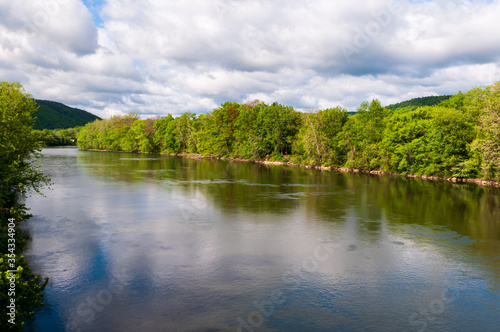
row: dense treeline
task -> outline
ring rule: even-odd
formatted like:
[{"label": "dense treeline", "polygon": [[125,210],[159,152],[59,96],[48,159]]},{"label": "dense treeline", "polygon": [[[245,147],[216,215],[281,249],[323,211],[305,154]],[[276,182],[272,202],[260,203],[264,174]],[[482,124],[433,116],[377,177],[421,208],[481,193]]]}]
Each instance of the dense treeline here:
[{"label": "dense treeline", "polygon": [[35,117],[33,128],[37,130],[52,129],[66,129],[81,126],[100,118],[95,115],[81,109],[73,108],[58,102],[43,100],[36,100],[36,104],[38,105],[38,112],[34,113]]},{"label": "dense treeline", "polygon": [[[33,114],[38,110],[33,98],[25,92],[19,83],[0,82],[0,252],[0,304],[2,311],[0,318],[1,331],[20,331],[26,319],[32,318],[35,314],[34,310],[42,304],[43,292],[48,279],[43,284],[38,276],[33,275],[29,267],[21,254],[26,239],[19,230],[18,225],[29,218],[28,209],[19,199],[21,195],[25,195],[31,191],[40,192],[41,187],[49,183],[49,179],[43,173],[35,162],[36,158],[39,154],[39,143],[32,130],[33,122]],[[17,270],[13,274],[10,270]]]},{"label": "dense treeline", "polygon": [[51,130],[47,129],[41,130],[33,130],[33,134],[41,145],[46,146],[56,146],[77,145],[77,134],[80,127],[75,128],[57,129]]},{"label": "dense treeline", "polygon": [[292,108],[275,103],[268,105],[257,101],[245,104],[226,102],[210,113],[202,114],[185,113],[175,118],[170,115],[160,118],[141,120],[136,113],[89,123],[78,132],[78,143],[81,148],[88,149],[126,151],[149,153],[192,153],[210,156],[282,161],[300,164],[344,167],[404,174],[428,175],[447,177],[478,177],[500,181],[500,82],[485,88],[476,88],[466,93],[459,93],[435,106],[426,106],[415,109],[404,108],[393,111],[383,107],[378,100],[361,103],[356,115],[350,115],[340,107],[309,113],[298,112]]}]

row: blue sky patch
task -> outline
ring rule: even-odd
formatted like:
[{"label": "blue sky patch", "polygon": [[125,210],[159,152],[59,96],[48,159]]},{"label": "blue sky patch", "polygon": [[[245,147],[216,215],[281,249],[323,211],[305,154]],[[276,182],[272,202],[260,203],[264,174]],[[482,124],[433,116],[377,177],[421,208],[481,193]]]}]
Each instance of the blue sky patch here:
[{"label": "blue sky patch", "polygon": [[94,23],[97,27],[102,27],[103,25],[103,21],[100,16],[100,14],[101,10],[105,3],[105,1],[103,0],[82,0],[82,1],[92,14]]}]

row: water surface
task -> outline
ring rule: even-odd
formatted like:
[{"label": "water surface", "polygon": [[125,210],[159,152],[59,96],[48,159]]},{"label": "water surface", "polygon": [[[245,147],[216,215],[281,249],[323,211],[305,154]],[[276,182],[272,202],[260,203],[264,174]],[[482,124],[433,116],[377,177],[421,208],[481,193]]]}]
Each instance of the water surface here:
[{"label": "water surface", "polygon": [[412,179],[326,172],[289,167],[206,160],[193,160],[167,156],[82,151],[58,148],[44,150],[43,167],[52,177],[54,184],[45,197],[33,196],[26,201],[34,216],[27,226],[33,240],[25,254],[36,273],[50,277],[45,299],[46,307],[39,312],[32,328],[37,331],[500,331],[500,190],[473,185],[431,182]]}]

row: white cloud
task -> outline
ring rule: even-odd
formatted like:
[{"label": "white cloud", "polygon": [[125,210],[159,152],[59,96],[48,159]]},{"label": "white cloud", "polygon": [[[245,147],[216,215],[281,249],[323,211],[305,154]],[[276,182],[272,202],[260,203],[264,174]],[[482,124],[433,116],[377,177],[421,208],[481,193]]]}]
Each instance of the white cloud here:
[{"label": "white cloud", "polygon": [[500,1],[400,1],[393,3],[386,0],[335,2],[324,0],[295,1],[233,0],[147,1],[109,0],[91,8],[92,14],[80,0],[18,1],[0,0],[0,75],[3,80],[19,80],[36,98],[56,100],[88,110],[102,117],[134,111],[149,115],[179,114],[185,111],[204,112],[227,100],[242,102],[257,98],[269,102],[275,101],[298,108],[325,108],[340,105],[354,111],[362,101],[377,98],[386,104],[428,94],[447,94],[500,80],[500,30],[496,28],[500,10]]},{"label": "white cloud", "polygon": [[1,24],[11,33],[15,33],[17,38],[21,39],[40,48],[52,48],[78,54],[86,54],[91,53],[97,48],[97,31],[93,24],[91,15],[81,1],[77,0],[51,0],[42,2],[30,0],[12,1],[2,0],[0,4],[3,15]]}]

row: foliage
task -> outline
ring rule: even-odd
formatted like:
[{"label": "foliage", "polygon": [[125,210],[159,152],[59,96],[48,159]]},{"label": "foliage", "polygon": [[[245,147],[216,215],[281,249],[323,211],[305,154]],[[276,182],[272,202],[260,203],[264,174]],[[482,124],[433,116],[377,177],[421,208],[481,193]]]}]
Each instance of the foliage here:
[{"label": "foliage", "polygon": [[470,144],[474,138],[474,125],[469,120],[466,114],[456,109],[439,106],[424,107],[413,110],[403,109],[395,112],[388,121],[384,134],[381,153],[384,160],[384,170],[404,174],[421,174],[437,176],[465,176],[464,171],[460,172],[460,165],[470,157]]},{"label": "foliage", "polygon": [[9,309],[5,309],[10,302],[11,297],[9,294],[11,279],[7,278],[13,274],[5,271],[10,269],[8,265],[9,256],[6,253],[0,259],[0,302],[4,308],[3,313],[0,317],[0,326],[2,326],[2,331],[21,331],[25,320],[33,318],[36,312],[33,310],[44,305],[42,301],[44,294],[43,292],[48,282],[48,278],[41,282],[40,277],[33,275],[23,256],[16,257],[17,273],[14,273],[15,277],[15,303],[16,309],[15,324],[8,323],[10,317],[6,314]]},{"label": "foliage", "polygon": [[167,116],[160,118],[154,120],[155,134],[154,132],[153,139],[153,143],[155,147],[156,147],[158,151],[166,151],[166,142],[165,138],[167,133],[167,129],[169,128],[169,124],[174,118],[169,113]]},{"label": "foliage", "polygon": [[473,144],[473,150],[478,153],[476,158],[479,160],[480,167],[480,171],[484,178],[491,180],[500,181],[500,81],[494,85],[487,87],[483,94],[484,109],[482,111],[479,118],[478,135]]},{"label": "foliage", "polygon": [[0,186],[2,193],[0,196],[0,204],[4,204],[6,197],[14,193],[24,194],[32,189],[38,192],[40,187],[49,180],[45,177],[40,169],[40,165],[35,165],[33,158],[39,156],[39,147],[37,139],[32,132],[32,125],[33,123],[32,114],[36,112],[36,106],[33,100],[29,94],[25,93],[22,87],[19,83],[12,83],[2,82],[0,87]]},{"label": "foliage", "polygon": [[200,153],[217,155],[226,157],[232,155],[235,139],[234,135],[236,130],[235,123],[238,117],[240,105],[236,103],[226,102],[218,108],[214,109],[212,113],[199,118],[200,131],[199,129],[196,142],[200,141],[198,149]]},{"label": "foliage", "polygon": [[372,170],[381,168],[382,162],[380,151],[380,143],[382,140],[386,119],[392,115],[392,112],[382,107],[378,100],[373,100],[371,103],[365,102],[361,104],[356,115],[350,117],[343,129],[344,134],[343,143],[347,154],[346,167],[353,168],[368,169]]},{"label": "foliage", "polygon": [[51,130],[47,129],[41,130],[33,130],[33,134],[36,138],[39,144],[46,146],[58,146],[77,145],[77,134],[80,127],[75,127],[77,128],[57,129]]},{"label": "foliage", "polygon": [[392,117],[388,120],[381,146],[381,154],[384,161],[383,168],[386,171],[395,171],[402,174],[417,174],[426,163],[427,165],[428,154],[426,135],[430,126],[431,110],[427,107],[418,109],[413,111],[406,109],[399,110],[394,113]]},{"label": "foliage", "polygon": [[343,126],[348,120],[348,115],[346,110],[339,108],[321,110],[314,113],[307,113],[303,114],[303,124],[300,130],[295,148],[297,152],[304,157],[304,163],[313,165],[336,166],[343,166],[345,159],[345,155],[344,151],[341,147],[342,133]]},{"label": "foliage", "polygon": [[274,103],[269,106],[261,104],[254,129],[256,130],[258,141],[258,153],[261,158],[267,156],[273,156],[273,159],[281,159],[281,156],[292,153],[292,145],[300,126],[300,114],[291,107],[287,107],[277,103]]},{"label": "foliage", "polygon": [[[20,222],[27,220],[30,216],[25,205],[19,202],[20,195],[26,195],[33,191],[40,193],[42,187],[50,182],[48,177],[40,169],[40,165],[34,162],[39,155],[39,147],[38,138],[32,130],[33,122],[33,114],[38,110],[33,98],[25,92],[20,83],[0,82],[0,240],[1,257],[0,262],[0,306],[5,309],[10,301],[11,296],[7,297],[8,289],[7,278],[7,270],[12,269],[7,263],[7,259],[15,255],[17,271],[16,276],[16,292],[15,296],[16,310],[16,325],[7,323],[7,317],[4,313],[0,319],[2,330],[21,330],[22,320],[33,316],[33,309],[41,304],[42,292],[46,284],[39,284],[39,278],[34,276],[20,255],[25,240],[17,227]],[[15,227],[8,227],[13,219]],[[14,240],[16,247],[11,247]]]},{"label": "foliage", "polygon": [[235,140],[234,147],[234,153],[236,157],[251,159],[259,159],[262,152],[259,147],[261,139],[260,132],[256,122],[262,109],[266,107],[266,105],[257,100],[253,102],[246,104],[240,106],[239,114],[234,125],[236,129],[234,136]]}]

